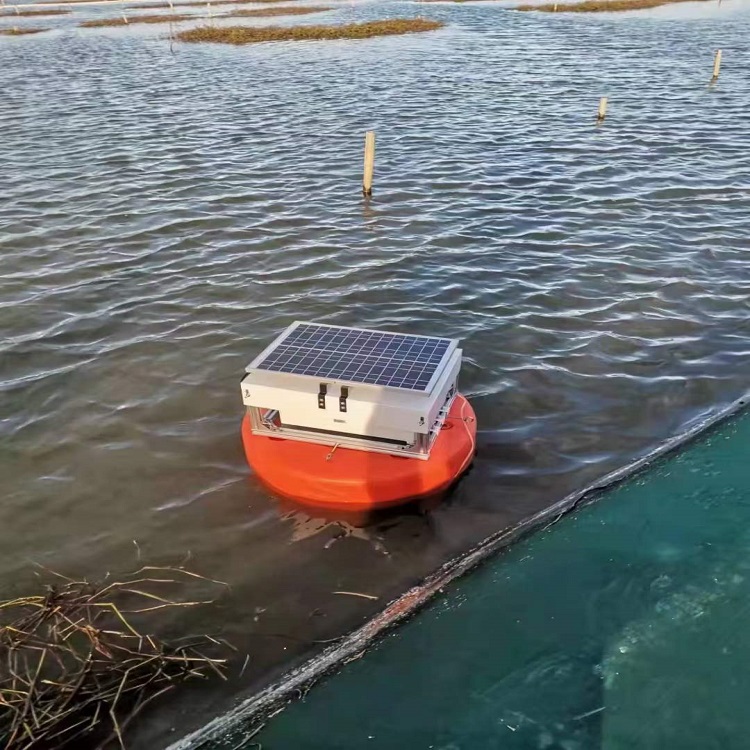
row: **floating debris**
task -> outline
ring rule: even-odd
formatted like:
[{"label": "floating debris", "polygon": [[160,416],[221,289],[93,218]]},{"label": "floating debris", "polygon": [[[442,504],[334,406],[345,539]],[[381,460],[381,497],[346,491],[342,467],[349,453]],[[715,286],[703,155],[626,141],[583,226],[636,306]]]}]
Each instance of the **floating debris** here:
[{"label": "floating debris", "polygon": [[333,594],[338,595],[345,595],[358,597],[367,599],[372,600],[378,600],[379,597],[372,595],[364,593],[349,591],[334,591]]}]

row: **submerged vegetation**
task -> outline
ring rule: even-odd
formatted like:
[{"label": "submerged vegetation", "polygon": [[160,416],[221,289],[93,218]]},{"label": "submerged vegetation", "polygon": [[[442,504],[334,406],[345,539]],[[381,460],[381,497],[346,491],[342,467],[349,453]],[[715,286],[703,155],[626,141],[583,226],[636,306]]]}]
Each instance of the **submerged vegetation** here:
[{"label": "submerged vegetation", "polygon": [[202,43],[221,43],[237,45],[252,43],[280,41],[310,40],[360,39],[388,35],[397,35],[435,30],[445,25],[441,22],[418,18],[414,19],[394,19],[329,26],[317,25],[282,27],[213,27],[205,26],[180,32],[175,36],[179,41]]},{"label": "submerged vegetation", "polygon": [[174,601],[164,596],[170,585],[181,585],[192,579],[207,580],[182,569],[144,567],[119,582],[93,584],[60,577],[60,583],[47,586],[45,593],[0,603],[0,746],[6,750],[23,750],[70,747],[79,750],[90,747],[123,746],[123,733],[146,705],[190,678],[205,678],[212,674],[224,678],[225,660],[205,655],[219,646],[229,646],[205,635],[169,644],[135,626],[141,614],[208,602]]},{"label": "submerged vegetation", "polygon": [[47,31],[50,29],[44,28],[16,27],[6,29],[0,29],[0,35],[13,36],[31,35]]},{"label": "submerged vegetation", "polygon": [[282,6],[282,7],[242,10],[235,11],[223,17],[264,17],[294,15],[302,15],[318,13],[333,10],[331,6],[306,6],[302,7]]},{"label": "submerged vegetation", "polygon": [[517,6],[514,10],[525,11],[552,12],[579,12],[583,13],[610,12],[645,9],[676,3],[701,1],[705,2],[709,0],[582,0],[582,2],[564,3],[549,3],[541,5],[525,5]]},{"label": "submerged vegetation", "polygon": [[123,26],[131,24],[150,23],[150,24],[176,22],[199,18],[199,16],[186,14],[174,14],[160,15],[155,14],[148,15],[92,20],[81,23],[80,26],[89,28],[98,27],[104,27]]}]

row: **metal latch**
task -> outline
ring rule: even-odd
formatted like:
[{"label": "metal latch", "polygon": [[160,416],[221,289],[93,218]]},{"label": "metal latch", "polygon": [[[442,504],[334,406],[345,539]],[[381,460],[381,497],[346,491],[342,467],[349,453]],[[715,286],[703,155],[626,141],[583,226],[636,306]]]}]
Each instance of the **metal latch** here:
[{"label": "metal latch", "polygon": [[341,389],[339,401],[339,406],[340,412],[347,412],[347,405],[346,401],[349,394],[349,390],[347,386],[342,386]]},{"label": "metal latch", "polygon": [[327,392],[327,385],[324,383],[320,383],[320,389],[318,395],[318,409],[325,409],[326,407],[325,399]]}]

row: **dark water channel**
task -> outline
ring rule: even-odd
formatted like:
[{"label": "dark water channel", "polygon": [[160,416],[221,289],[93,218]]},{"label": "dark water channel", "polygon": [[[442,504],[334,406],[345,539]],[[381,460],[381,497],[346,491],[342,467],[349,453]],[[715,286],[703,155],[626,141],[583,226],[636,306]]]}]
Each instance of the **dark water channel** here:
[{"label": "dark water channel", "polygon": [[[151,748],[206,720],[310,650],[312,641],[345,633],[445,560],[647,450],[745,392],[748,383],[750,262],[750,2],[726,0],[629,15],[581,17],[511,13],[500,4],[340,3],[331,21],[422,14],[448,23],[435,33],[371,41],[171,49],[160,29],[78,30],[64,17],[49,34],[0,41],[0,439],[0,596],[29,591],[32,560],[64,572],[93,576],[150,563],[180,562],[189,552],[191,568],[232,584],[214,607],[180,613],[179,629],[221,634],[252,656],[243,678],[209,690],[195,688],[156,715],[140,745]],[[461,385],[479,416],[479,454],[473,470],[448,501],[426,513],[409,512],[361,530],[285,510],[251,478],[241,453],[239,377],[244,366],[276,333],[296,318],[462,338],[465,356]],[[372,127],[378,138],[374,200],[365,206],[360,195],[362,133]],[[599,96],[610,96],[610,115],[602,127],[593,125]],[[714,50],[723,48],[720,82],[708,87]],[[332,594],[339,589],[369,593],[378,601]]]}]

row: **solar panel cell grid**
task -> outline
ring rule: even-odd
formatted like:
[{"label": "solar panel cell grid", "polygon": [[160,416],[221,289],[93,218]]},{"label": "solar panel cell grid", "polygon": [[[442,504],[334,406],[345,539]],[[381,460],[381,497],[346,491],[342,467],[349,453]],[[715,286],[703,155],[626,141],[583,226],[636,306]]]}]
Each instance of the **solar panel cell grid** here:
[{"label": "solar panel cell grid", "polygon": [[425,390],[452,343],[449,339],[421,337],[302,323],[295,328],[255,367],[264,370],[296,374],[416,390]]}]

